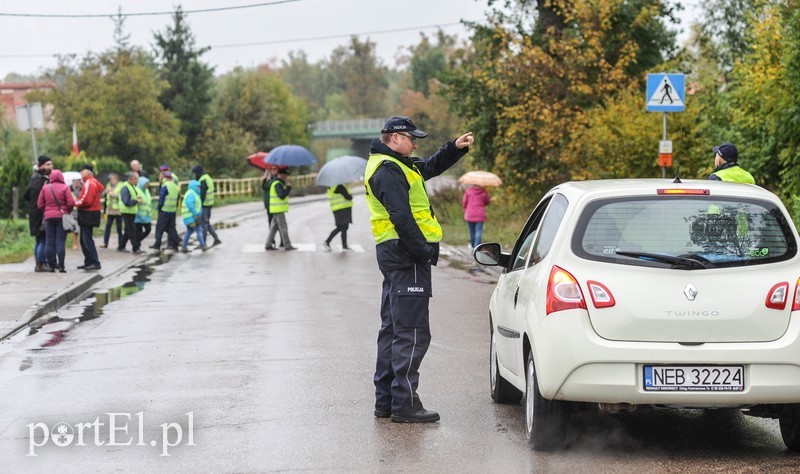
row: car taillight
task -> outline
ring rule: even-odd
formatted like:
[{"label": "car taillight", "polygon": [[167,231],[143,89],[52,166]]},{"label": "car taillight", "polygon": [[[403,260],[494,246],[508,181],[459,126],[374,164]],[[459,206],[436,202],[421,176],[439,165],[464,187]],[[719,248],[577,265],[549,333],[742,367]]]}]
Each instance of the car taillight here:
[{"label": "car taillight", "polygon": [[[785,309],[788,297],[789,285],[786,281],[781,283],[775,284],[768,293],[765,303],[768,308],[780,310]],[[795,293],[795,305],[796,303],[797,297]]]},{"label": "car taillight", "polygon": [[572,309],[587,309],[586,304],[579,286],[576,279],[568,272],[557,266],[553,266],[548,280],[546,302],[546,314],[550,314],[557,311]]},{"label": "car taillight", "polygon": [[590,280],[586,282],[589,289],[590,296],[595,307],[598,308],[603,308],[615,306],[615,300],[609,289],[599,282]]},{"label": "car taillight", "polygon": [[792,311],[800,311],[800,278],[799,278],[796,285],[792,307]]}]

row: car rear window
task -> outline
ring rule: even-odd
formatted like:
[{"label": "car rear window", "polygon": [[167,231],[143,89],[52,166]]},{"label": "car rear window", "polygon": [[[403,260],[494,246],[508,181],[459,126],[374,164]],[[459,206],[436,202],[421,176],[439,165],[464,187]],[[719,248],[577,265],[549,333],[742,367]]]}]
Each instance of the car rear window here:
[{"label": "car rear window", "polygon": [[[751,265],[793,259],[798,249],[789,222],[780,209],[768,201],[733,198],[707,197],[659,197],[622,198],[596,201],[589,204],[581,215],[572,243],[573,251],[582,258],[626,264],[704,268]],[[686,264],[700,262],[694,266]]]}]

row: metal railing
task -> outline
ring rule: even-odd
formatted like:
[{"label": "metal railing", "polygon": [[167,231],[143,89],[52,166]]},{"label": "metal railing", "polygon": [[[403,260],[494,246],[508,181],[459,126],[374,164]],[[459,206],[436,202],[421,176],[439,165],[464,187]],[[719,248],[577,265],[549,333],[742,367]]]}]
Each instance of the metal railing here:
[{"label": "metal railing", "polygon": [[[262,181],[262,177],[250,177],[248,178],[228,178],[214,179],[215,193],[215,197],[221,198],[228,197],[251,196],[259,196],[262,192],[261,185]],[[300,195],[313,194],[316,187],[315,183],[316,173],[303,175],[288,178],[293,186],[293,195]],[[156,182],[146,184],[152,196],[157,197],[160,187],[160,183]],[[179,185],[183,193],[186,191],[189,181],[180,181]]]}]

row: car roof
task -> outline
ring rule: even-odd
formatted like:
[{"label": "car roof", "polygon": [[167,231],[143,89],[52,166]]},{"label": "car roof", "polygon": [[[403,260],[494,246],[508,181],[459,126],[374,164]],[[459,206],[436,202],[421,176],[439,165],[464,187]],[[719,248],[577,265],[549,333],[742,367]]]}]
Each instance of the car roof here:
[{"label": "car roof", "polygon": [[782,201],[772,193],[756,185],[709,180],[687,179],[683,180],[679,183],[674,183],[672,178],[666,179],[653,179],[618,179],[575,181],[565,182],[553,188],[550,192],[559,192],[570,198],[585,200],[591,200],[602,197],[607,197],[637,195],[654,195],[658,189],[704,189],[709,191],[710,196],[745,197],[763,199],[778,203]]}]

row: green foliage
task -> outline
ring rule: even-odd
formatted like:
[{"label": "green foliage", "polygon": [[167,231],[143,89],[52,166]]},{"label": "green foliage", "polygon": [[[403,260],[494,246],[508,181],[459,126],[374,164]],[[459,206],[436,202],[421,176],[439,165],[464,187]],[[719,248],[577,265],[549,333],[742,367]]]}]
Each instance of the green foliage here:
[{"label": "green foliage", "polygon": [[655,0],[601,2],[554,0],[536,3],[536,19],[533,30],[529,30],[527,19],[533,1],[507,1],[506,6],[516,7],[511,17],[497,11],[486,26],[476,26],[472,39],[475,52],[465,60],[465,72],[449,76],[451,106],[468,116],[476,135],[477,153],[476,164],[498,172],[514,193],[523,196],[537,196],[575,172],[575,160],[564,156],[570,137],[589,125],[591,118],[586,114],[595,107],[603,107],[617,95],[632,85],[642,83],[641,71],[664,61],[662,54],[674,48],[674,34],[667,31],[664,21],[672,21],[672,12]]},{"label": "green foliage", "polygon": [[33,254],[34,239],[30,234],[27,220],[23,219],[11,220],[6,220],[0,219],[0,264],[25,262],[24,261]]},{"label": "green foliage", "polygon": [[63,143],[71,143],[72,124],[76,122],[80,146],[93,156],[115,156],[125,162],[137,159],[148,169],[153,169],[161,163],[176,163],[183,140],[179,132],[179,121],[161,105],[158,99],[166,85],[158,77],[150,57],[138,50],[123,50],[85,58],[76,68],[64,63],[49,75],[59,84],[55,90],[44,94],[35,94],[36,98],[53,106],[53,119],[58,127],[54,134]]},{"label": "green foliage", "polygon": [[332,53],[328,68],[336,80],[337,92],[343,93],[347,100],[349,110],[356,116],[351,118],[366,117],[381,117],[387,115],[383,99],[386,94],[388,82],[386,77],[387,69],[376,55],[375,48],[375,43],[368,40],[362,43],[356,37],[352,37],[349,46],[336,48]]},{"label": "green foliage", "polygon": [[275,73],[237,68],[219,80],[216,97],[212,109],[212,123],[226,123],[252,135],[254,139],[250,153],[260,150],[267,151],[281,144],[295,144],[307,146],[310,138],[307,126],[308,114],[304,102],[292,94],[288,86]]},{"label": "green foliage", "polygon": [[224,121],[218,121],[208,126],[199,144],[198,149],[193,158],[196,164],[201,164],[208,173],[215,177],[242,177],[251,167],[246,162],[245,158],[254,152],[255,136],[251,133],[243,130],[234,124]]},{"label": "green foliage", "polygon": [[6,157],[0,161],[0,218],[10,217],[12,215],[13,199],[12,194],[15,187],[17,188],[18,210],[22,216],[26,215],[28,207],[22,196],[33,173],[32,168],[29,161],[23,157],[19,147],[12,147]]},{"label": "green foliage", "polygon": [[185,140],[185,144],[181,154],[185,156],[191,155],[195,152],[197,142],[203,134],[205,121],[210,106],[213,74],[212,68],[200,62],[199,57],[211,48],[195,49],[193,36],[185,20],[186,16],[179,5],[173,16],[173,25],[163,33],[155,33],[156,49],[160,64],[160,77],[169,84],[160,94],[160,102],[167,110],[172,111],[180,121],[180,131]]}]

